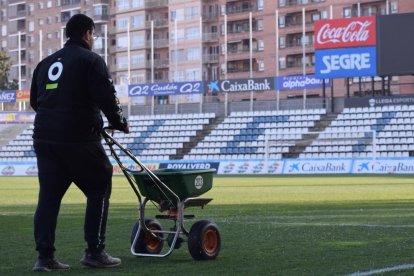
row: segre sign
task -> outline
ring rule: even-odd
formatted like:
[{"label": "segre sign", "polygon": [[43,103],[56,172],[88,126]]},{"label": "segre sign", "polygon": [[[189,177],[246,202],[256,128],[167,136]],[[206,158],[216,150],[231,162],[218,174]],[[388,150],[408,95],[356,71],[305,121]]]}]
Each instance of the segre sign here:
[{"label": "segre sign", "polygon": [[315,31],[315,49],[342,48],[348,47],[371,46],[376,45],[376,16],[367,16],[365,17],[351,18],[331,20],[324,20],[316,21],[314,25]]},{"label": "segre sign", "polygon": [[376,47],[363,47],[361,48],[350,48],[315,51],[315,58],[316,62],[315,67],[315,74],[317,78],[334,78],[360,76],[376,76]]}]

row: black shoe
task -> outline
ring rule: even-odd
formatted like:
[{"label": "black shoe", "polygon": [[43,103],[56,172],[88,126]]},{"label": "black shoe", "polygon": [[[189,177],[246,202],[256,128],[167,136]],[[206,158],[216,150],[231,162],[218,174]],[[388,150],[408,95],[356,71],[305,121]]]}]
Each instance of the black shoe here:
[{"label": "black shoe", "polygon": [[108,268],[115,267],[121,265],[121,259],[113,257],[109,255],[108,255],[104,250],[99,253],[91,253],[87,251],[85,253],[82,259],[80,260],[83,265],[96,268]]},{"label": "black shoe", "polygon": [[36,272],[43,272],[58,271],[62,271],[69,270],[70,268],[70,266],[66,264],[60,263],[60,262],[53,258],[45,259],[40,259],[38,258],[33,268],[33,271]]}]

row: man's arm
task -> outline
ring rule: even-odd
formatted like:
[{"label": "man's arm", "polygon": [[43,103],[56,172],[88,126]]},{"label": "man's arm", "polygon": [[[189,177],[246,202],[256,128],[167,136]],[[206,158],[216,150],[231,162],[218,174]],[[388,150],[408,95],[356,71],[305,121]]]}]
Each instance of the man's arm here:
[{"label": "man's arm", "polygon": [[109,75],[107,68],[104,62],[101,58],[96,59],[89,72],[89,91],[91,91],[91,95],[94,100],[105,115],[110,123],[115,129],[128,133],[129,131],[129,127],[126,119],[123,115],[122,109],[120,105],[119,100],[116,95],[116,92],[112,80]]},{"label": "man's arm", "polygon": [[31,86],[30,93],[30,104],[32,108],[36,111],[38,106],[37,99],[37,69],[35,69],[33,74]]}]

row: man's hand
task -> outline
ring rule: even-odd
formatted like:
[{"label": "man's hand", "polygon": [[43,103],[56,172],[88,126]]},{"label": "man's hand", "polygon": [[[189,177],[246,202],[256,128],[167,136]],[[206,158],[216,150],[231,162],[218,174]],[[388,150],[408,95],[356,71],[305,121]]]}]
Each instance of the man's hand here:
[{"label": "man's hand", "polygon": [[122,131],[127,134],[129,133],[129,125],[126,119],[127,118],[123,118],[123,120],[122,120],[125,125],[124,129]]}]

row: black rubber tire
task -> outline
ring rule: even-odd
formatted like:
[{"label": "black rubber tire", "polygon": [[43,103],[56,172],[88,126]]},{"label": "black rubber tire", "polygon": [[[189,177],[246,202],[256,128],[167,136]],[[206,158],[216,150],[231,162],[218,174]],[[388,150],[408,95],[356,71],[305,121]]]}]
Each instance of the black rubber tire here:
[{"label": "black rubber tire", "polygon": [[221,238],[219,230],[216,224],[207,220],[201,220],[192,225],[189,233],[188,242],[188,247],[190,254],[194,260],[210,260],[215,259],[218,255],[220,251],[221,247]]},{"label": "black rubber tire", "polygon": [[[163,247],[164,242],[162,233],[158,233],[158,238],[153,237],[151,234],[147,233],[147,235],[142,229],[139,234],[138,239],[135,245],[135,252],[139,253],[150,254],[159,254]],[[145,219],[145,225],[151,230],[162,230],[161,225],[158,220],[154,219]],[[139,222],[136,222],[132,230],[130,242],[133,244],[134,239],[139,227]]]}]

